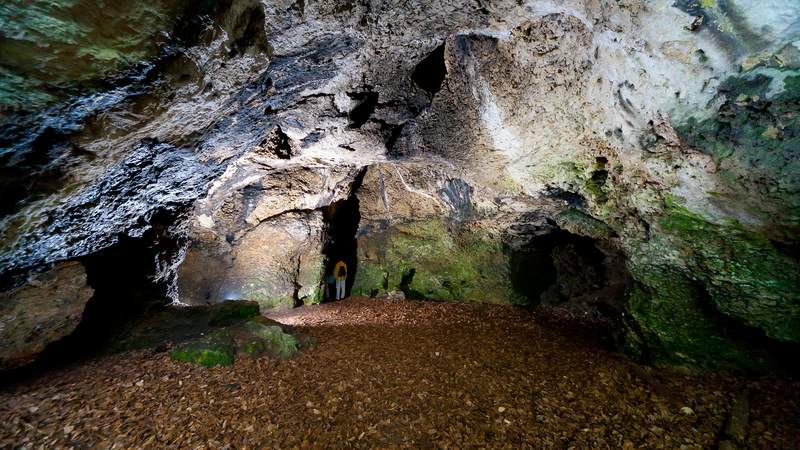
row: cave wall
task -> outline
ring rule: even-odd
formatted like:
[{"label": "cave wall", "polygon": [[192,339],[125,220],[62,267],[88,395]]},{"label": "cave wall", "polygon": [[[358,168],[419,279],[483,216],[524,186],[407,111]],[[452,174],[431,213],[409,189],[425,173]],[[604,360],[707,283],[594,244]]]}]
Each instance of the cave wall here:
[{"label": "cave wall", "polygon": [[3,292],[0,298],[0,338],[3,344],[0,350],[0,370],[6,370],[32,362],[52,342],[71,334],[80,323],[85,305],[95,292],[87,283],[86,271],[80,262],[66,262],[57,264],[52,270],[31,277],[25,285]]},{"label": "cave wall", "polygon": [[403,291],[408,298],[496,303],[526,303],[513,289],[511,283],[509,258],[504,251],[500,228],[482,224],[475,211],[471,196],[472,188],[454,173],[419,161],[379,163],[368,167],[356,194],[359,201],[361,219],[358,232],[358,269],[352,291],[356,295],[373,296],[393,291]]},{"label": "cave wall", "polygon": [[[234,297],[258,297],[266,307],[316,301],[325,260],[326,207],[346,199],[358,198],[360,218],[354,293],[370,294],[399,289],[419,298],[519,303],[531,301],[514,286],[520,270],[514,253],[544,235],[568,232],[626,267],[604,276],[609,287],[627,276],[627,348],[654,363],[715,367],[752,366],[761,345],[736,339],[741,326],[774,342],[800,342],[798,164],[798,61],[796,8],[788,2],[770,0],[758,13],[739,2],[597,1],[406,2],[311,2],[238,0],[217,3],[177,22],[174,41],[145,63],[108,79],[109,84],[27,115],[8,115],[0,127],[1,219],[0,284],[6,293],[23,285],[28,275],[120,245],[121,239],[157,239],[151,231],[158,226],[180,247],[155,262],[154,279],[167,283],[166,300],[194,304]],[[580,297],[578,291],[560,290],[549,298]],[[565,284],[598,284],[573,278]],[[285,258],[300,251],[305,258]]]}]

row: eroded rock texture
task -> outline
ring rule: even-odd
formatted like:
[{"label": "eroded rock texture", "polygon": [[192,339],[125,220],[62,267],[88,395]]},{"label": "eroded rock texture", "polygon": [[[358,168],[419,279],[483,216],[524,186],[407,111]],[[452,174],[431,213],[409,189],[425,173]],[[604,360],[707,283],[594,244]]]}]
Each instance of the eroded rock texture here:
[{"label": "eroded rock texture", "polygon": [[0,370],[12,368],[35,360],[48,344],[72,333],[80,322],[84,307],[93,294],[93,289],[87,285],[86,273],[80,262],[64,262],[56,265],[52,270],[32,277],[22,286],[3,292],[0,298],[0,334],[3,344],[0,350]]},{"label": "eroded rock texture", "polygon": [[93,256],[132,240],[148,249],[147,276],[163,290],[164,301],[199,304],[231,299],[256,300],[265,308],[321,301],[323,272],[339,258],[351,263],[349,289],[362,296],[398,291],[415,298],[522,304],[568,304],[609,314],[620,323],[626,350],[656,364],[763,369],[775,358],[774,347],[800,343],[800,194],[798,190],[800,73],[798,10],[791,2],[771,1],[757,14],[741,2],[603,1],[478,1],[432,2],[238,0],[189,6],[159,56],[113,79],[109,86],[27,115],[8,115],[0,130],[2,288],[15,293],[29,274]]}]

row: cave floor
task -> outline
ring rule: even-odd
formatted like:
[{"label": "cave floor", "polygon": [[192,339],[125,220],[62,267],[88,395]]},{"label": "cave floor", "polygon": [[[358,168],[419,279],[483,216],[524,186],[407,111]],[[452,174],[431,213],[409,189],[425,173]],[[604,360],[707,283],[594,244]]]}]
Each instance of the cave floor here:
[{"label": "cave floor", "polygon": [[305,307],[271,316],[317,341],[300,355],[290,359],[239,357],[233,366],[208,369],[171,360],[167,353],[139,351],[77,363],[39,375],[0,391],[0,447],[26,447],[171,448],[352,447],[705,448],[714,447],[736,394],[750,388],[752,403],[748,441],[751,448],[794,448],[800,435],[800,381],[774,377],[750,378],[719,374],[692,376],[672,371],[647,369],[603,348],[593,334],[547,320],[531,311],[502,306],[352,299],[330,304]]}]

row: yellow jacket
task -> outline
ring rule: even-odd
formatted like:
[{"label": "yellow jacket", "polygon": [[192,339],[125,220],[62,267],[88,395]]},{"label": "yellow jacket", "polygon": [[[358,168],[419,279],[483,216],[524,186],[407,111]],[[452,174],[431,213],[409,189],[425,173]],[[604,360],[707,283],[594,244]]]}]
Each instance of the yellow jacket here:
[{"label": "yellow jacket", "polygon": [[[341,280],[347,279],[346,278],[347,271],[347,267],[346,265],[343,261],[339,261],[335,266],[333,273],[336,279]],[[340,276],[339,274],[341,269],[345,270],[344,271],[344,276]]]}]

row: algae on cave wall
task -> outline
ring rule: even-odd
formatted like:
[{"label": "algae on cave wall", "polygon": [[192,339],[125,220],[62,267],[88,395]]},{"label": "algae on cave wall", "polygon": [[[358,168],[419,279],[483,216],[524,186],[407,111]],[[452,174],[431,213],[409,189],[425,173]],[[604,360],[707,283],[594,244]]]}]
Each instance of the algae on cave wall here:
[{"label": "algae on cave wall", "polygon": [[0,52],[3,56],[0,67],[0,109],[7,111],[31,111],[67,97],[77,89],[89,87],[104,77],[154,56],[167,41],[177,18],[188,4],[190,0],[107,1],[99,3],[80,0],[35,1],[9,0],[0,5]]},{"label": "algae on cave wall", "polygon": [[766,70],[757,68],[745,74],[730,77],[721,86],[727,98],[714,116],[702,121],[691,120],[677,129],[687,144],[710,156],[716,165],[717,191],[708,193],[710,204],[734,211],[752,227],[757,225],[770,238],[785,242],[796,241],[800,226],[800,167],[800,96],[800,71],[783,68]]},{"label": "algae on cave wall", "polygon": [[514,291],[511,281],[508,257],[498,236],[493,236],[486,230],[472,229],[462,223],[449,223],[443,219],[429,219],[394,225],[385,230],[358,236],[358,267],[352,291],[353,295],[374,295],[389,291],[404,291],[410,298],[437,300],[521,304],[525,303],[525,299]]}]

